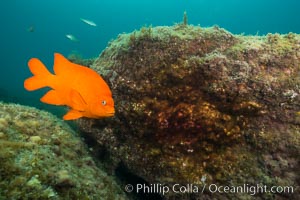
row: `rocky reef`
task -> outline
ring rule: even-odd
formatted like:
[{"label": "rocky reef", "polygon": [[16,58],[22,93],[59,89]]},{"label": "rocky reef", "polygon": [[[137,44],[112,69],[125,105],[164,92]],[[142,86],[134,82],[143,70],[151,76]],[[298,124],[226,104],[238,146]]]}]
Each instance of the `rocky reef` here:
[{"label": "rocky reef", "polygon": [[12,104],[8,104],[0,103],[0,144],[1,148],[0,153],[0,199],[55,199],[53,200],[66,199],[127,199],[126,195],[118,186],[114,179],[109,176],[103,171],[99,169],[93,160],[89,155],[87,148],[76,133],[66,124],[49,113],[37,110],[38,109]]},{"label": "rocky reef", "polygon": [[83,58],[83,56],[79,53],[76,51],[72,51],[67,57],[69,61],[73,62],[74,63],[88,67],[90,67],[90,65],[92,65],[95,59],[96,58]]},{"label": "rocky reef", "polygon": [[268,188],[275,186],[292,186],[294,191],[262,192],[255,194],[231,192],[213,193],[206,187],[203,193],[187,191],[178,193],[172,192],[159,196],[163,199],[250,199],[254,197],[258,199],[299,199],[300,167],[299,159],[300,148],[300,35],[290,33],[285,35],[271,34],[264,36],[253,36],[235,35],[217,26],[208,28],[182,24],[169,27],[145,27],[132,33],[119,35],[101,54],[91,67],[103,75],[111,87],[116,106],[116,114],[114,118],[101,120],[82,119],[78,121],[81,129],[92,140],[98,141],[94,145],[98,155],[111,171],[121,171],[132,176],[123,182],[128,184],[134,177],[148,185],[159,184],[168,186],[194,184],[202,188],[211,184],[235,186],[246,184],[250,186],[264,185]]}]

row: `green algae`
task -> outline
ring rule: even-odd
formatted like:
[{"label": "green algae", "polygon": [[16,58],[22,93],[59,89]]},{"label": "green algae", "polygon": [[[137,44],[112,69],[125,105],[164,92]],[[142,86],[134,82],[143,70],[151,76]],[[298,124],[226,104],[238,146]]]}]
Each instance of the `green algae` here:
[{"label": "green algae", "polygon": [[76,133],[66,124],[49,113],[37,110],[37,109],[19,105],[0,103],[0,143],[1,147],[0,154],[0,199],[126,199],[126,197],[111,177],[99,169],[89,155],[86,147]]}]

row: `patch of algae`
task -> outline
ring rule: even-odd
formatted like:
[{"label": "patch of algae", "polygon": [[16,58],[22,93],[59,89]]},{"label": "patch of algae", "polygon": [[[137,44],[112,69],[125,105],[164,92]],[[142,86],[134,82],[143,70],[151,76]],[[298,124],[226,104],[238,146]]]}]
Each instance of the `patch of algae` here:
[{"label": "patch of algae", "polygon": [[49,113],[29,107],[13,104],[0,103],[0,186],[0,199],[94,199],[126,199],[126,197],[111,177],[99,169],[89,155],[85,146],[76,133],[63,122]]},{"label": "patch of algae", "polygon": [[[202,179],[204,175],[206,184],[230,185],[259,184],[270,186],[290,185],[294,187],[294,194],[283,194],[261,193],[254,195],[258,199],[274,199],[288,197],[293,200],[299,198],[299,161],[300,149],[299,131],[300,89],[300,35],[291,33],[286,35],[270,34],[263,36],[252,36],[234,35],[219,27],[204,28],[187,25],[177,25],[169,27],[145,27],[132,33],[119,35],[101,54],[92,67],[104,76],[111,86],[117,110],[115,118],[102,121],[79,120],[82,131],[88,132],[95,138],[109,161],[109,166],[116,169],[120,162],[131,172],[152,184],[158,183],[171,186],[175,183],[184,185],[190,183],[203,185]],[[212,194],[207,191],[200,198],[232,199],[252,199],[248,193],[216,193]],[[169,194],[164,199],[198,199],[202,194]]]}]

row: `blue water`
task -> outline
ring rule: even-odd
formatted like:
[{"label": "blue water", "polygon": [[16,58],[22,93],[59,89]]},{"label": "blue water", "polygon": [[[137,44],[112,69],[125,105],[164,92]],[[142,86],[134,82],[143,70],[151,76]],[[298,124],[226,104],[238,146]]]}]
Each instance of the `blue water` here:
[{"label": "blue water", "polygon": [[[27,61],[32,57],[38,57],[50,68],[52,68],[54,52],[59,52],[67,56],[73,51],[77,51],[85,57],[93,57],[98,56],[110,40],[115,38],[119,33],[130,32],[144,25],[150,25],[154,26],[169,25],[182,21],[183,12],[187,11],[189,24],[205,26],[218,25],[234,33],[257,34],[276,33],[286,33],[291,32],[300,33],[300,20],[299,16],[300,0],[294,0],[170,0],[1,0],[0,5],[0,17],[1,27],[0,36],[1,47],[0,100],[8,100],[28,104],[40,105],[38,99],[42,95],[38,92],[28,92],[23,89],[23,81],[31,75],[27,66]],[[81,22],[79,18],[85,18],[93,21],[99,26],[93,27]],[[76,43],[69,40],[64,36],[71,33],[81,41]],[[34,32],[26,31],[30,26],[34,26]]]}]

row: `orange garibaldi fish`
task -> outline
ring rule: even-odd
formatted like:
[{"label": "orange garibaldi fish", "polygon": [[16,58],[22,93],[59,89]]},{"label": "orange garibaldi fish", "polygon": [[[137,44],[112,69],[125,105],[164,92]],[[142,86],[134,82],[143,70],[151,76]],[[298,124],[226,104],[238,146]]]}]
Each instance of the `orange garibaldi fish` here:
[{"label": "orange garibaldi fish", "polygon": [[46,87],[52,88],[41,99],[42,102],[54,105],[65,105],[71,108],[63,117],[64,120],[73,120],[81,117],[96,118],[109,117],[114,115],[114,102],[112,98],[112,94],[106,82],[101,77],[101,76],[90,68],[73,63],[68,60],[62,55],[58,53],[54,53],[54,74],[48,71],[44,64],[38,58],[31,58],[28,63],[29,68],[33,75],[33,76],[24,81],[24,88],[29,91],[31,91]]}]

